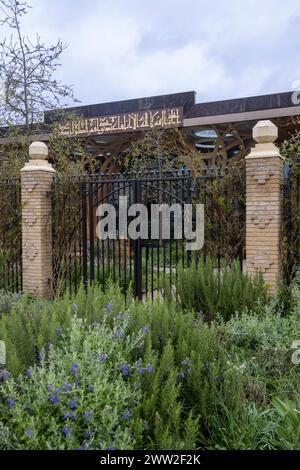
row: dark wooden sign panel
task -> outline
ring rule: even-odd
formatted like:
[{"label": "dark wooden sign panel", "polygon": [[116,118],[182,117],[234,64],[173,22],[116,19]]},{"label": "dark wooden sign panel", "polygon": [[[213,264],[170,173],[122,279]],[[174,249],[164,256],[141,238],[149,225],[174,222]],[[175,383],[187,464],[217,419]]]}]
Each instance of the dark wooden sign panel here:
[{"label": "dark wooden sign panel", "polygon": [[183,107],[168,108],[127,113],[89,118],[80,118],[75,121],[66,122],[59,124],[59,131],[61,135],[72,136],[86,136],[93,135],[116,134],[153,129],[157,128],[178,127],[183,126]]}]

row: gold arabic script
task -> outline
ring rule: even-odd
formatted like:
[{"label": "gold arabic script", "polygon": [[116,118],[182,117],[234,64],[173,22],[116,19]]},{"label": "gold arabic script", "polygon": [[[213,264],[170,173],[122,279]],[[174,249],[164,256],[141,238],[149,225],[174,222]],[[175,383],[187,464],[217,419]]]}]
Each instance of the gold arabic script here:
[{"label": "gold arabic script", "polygon": [[156,128],[172,127],[176,127],[183,124],[183,110],[181,106],[176,108],[168,108],[156,110],[149,110],[138,112],[120,114],[107,116],[103,116],[92,118],[81,118],[75,121],[66,122],[59,124],[59,131],[61,135],[72,136],[82,135],[83,136],[96,134],[98,135],[127,132],[138,131]]}]

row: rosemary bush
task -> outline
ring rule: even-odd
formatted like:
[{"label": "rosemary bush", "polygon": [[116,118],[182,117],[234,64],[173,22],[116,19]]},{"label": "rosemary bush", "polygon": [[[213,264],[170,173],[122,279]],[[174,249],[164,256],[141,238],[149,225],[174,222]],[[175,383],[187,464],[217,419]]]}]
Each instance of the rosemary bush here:
[{"label": "rosemary bush", "polygon": [[262,276],[260,275],[253,279],[243,273],[238,262],[234,261],[230,267],[224,265],[219,272],[210,257],[205,260],[200,258],[197,267],[194,261],[189,268],[179,268],[177,289],[180,303],[182,308],[186,310],[193,310],[202,315],[205,320],[214,320],[219,313],[226,321],[237,311],[241,311],[246,307],[251,310],[256,308],[259,302],[264,302],[267,297],[266,290]]}]

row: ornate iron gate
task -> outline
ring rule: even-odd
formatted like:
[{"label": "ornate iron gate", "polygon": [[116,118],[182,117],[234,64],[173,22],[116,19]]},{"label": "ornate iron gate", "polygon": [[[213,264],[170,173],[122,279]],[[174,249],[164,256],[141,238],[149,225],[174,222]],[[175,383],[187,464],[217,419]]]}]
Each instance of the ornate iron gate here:
[{"label": "ornate iron gate", "polygon": [[[105,177],[96,177],[83,184],[82,211],[83,220],[82,229],[83,253],[83,280],[86,287],[89,281],[102,283],[104,288],[106,280],[110,278],[121,285],[125,293],[131,285],[134,295],[139,299],[148,294],[152,297],[168,284],[171,289],[175,283],[179,261],[183,266],[189,264],[191,260],[191,252],[185,250],[185,240],[174,239],[174,218],[171,212],[170,217],[170,239],[151,239],[150,235],[153,221],[151,217],[151,204],[179,204],[182,209],[182,226],[184,230],[183,204],[192,201],[193,188],[191,176],[187,173],[158,175],[154,173],[144,177],[137,175],[126,176],[116,175],[109,179]],[[135,204],[144,204],[148,210],[148,226],[149,238],[133,240],[119,237],[120,222],[119,217],[119,197],[126,197],[129,205]],[[116,215],[116,239],[99,240],[96,234],[97,217],[96,212],[100,204],[110,204],[114,207]],[[129,216],[128,225],[132,222]]]},{"label": "ornate iron gate", "polygon": [[[234,178],[226,179],[226,174],[218,171],[206,173],[194,180],[188,171],[170,173],[131,174],[89,175],[79,178],[55,182],[52,195],[53,218],[53,258],[54,288],[56,292],[68,288],[71,293],[77,291],[81,281],[86,288],[89,283],[97,283],[105,289],[108,279],[118,282],[125,294],[130,287],[135,296],[140,299],[146,296],[153,298],[169,289],[175,293],[179,266],[186,267],[200,255],[213,257],[218,270],[223,262],[230,264],[237,257],[243,264],[244,254],[245,224],[245,189],[244,178],[239,170]],[[195,202],[204,202],[205,220],[205,235],[204,246],[201,251],[187,251],[185,238],[177,239],[174,235],[174,213],[170,215],[170,236],[167,240],[160,236],[156,239],[151,239],[151,204],[179,204],[182,216],[181,224],[183,233],[185,226],[183,204]],[[144,239],[120,238],[119,233],[119,197],[127,197],[128,207],[136,203],[143,203],[148,208],[148,238]],[[97,208],[104,204],[111,204],[116,212],[116,239],[99,239],[96,232],[98,223]],[[133,218],[128,217],[128,227]]]}]

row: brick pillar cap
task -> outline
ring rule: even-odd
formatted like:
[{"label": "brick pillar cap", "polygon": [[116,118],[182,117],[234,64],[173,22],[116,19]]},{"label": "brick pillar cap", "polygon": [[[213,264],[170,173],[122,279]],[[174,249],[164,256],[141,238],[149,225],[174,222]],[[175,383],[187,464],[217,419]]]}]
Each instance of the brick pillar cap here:
[{"label": "brick pillar cap", "polygon": [[48,148],[46,144],[42,142],[38,141],[33,141],[29,147],[29,154],[31,159],[34,160],[46,160],[48,155]]},{"label": "brick pillar cap", "polygon": [[254,140],[259,143],[274,143],[278,137],[278,129],[276,125],[269,120],[262,120],[264,121],[260,121],[254,126],[253,131],[253,136]]}]

